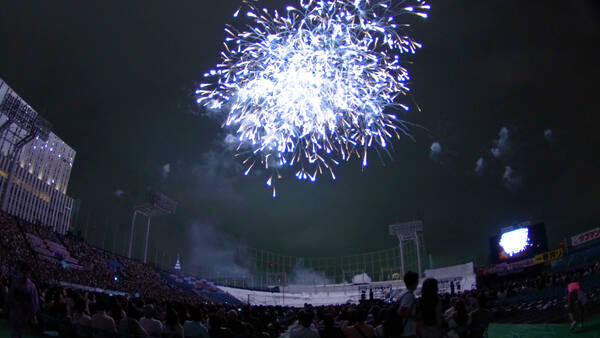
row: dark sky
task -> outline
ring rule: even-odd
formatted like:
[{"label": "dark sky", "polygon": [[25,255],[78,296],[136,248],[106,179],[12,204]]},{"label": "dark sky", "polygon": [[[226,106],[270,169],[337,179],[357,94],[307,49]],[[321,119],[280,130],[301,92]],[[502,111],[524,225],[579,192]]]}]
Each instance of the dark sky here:
[{"label": "dark sky", "polygon": [[[69,191],[97,221],[114,229],[120,225],[119,236],[126,235],[132,203],[141,202],[147,185],[160,189],[180,202],[177,216],[156,219],[151,244],[174,253],[186,242],[186,230],[192,223],[211,224],[250,245],[297,255],[326,256],[363,252],[392,247],[398,242],[387,234],[387,224],[422,218],[426,229],[426,245],[437,264],[452,263],[476,256],[479,262],[486,262],[488,238],[501,227],[524,220],[545,220],[551,247],[564,237],[599,225],[600,159],[598,130],[598,89],[600,50],[600,7],[593,1],[435,1],[429,19],[415,26],[415,35],[424,45],[411,68],[413,93],[423,112],[413,111],[405,118],[430,130],[414,129],[415,141],[404,139],[394,143],[393,160],[373,161],[363,173],[356,162],[339,169],[336,183],[323,178],[315,184],[296,181],[292,174],[280,185],[278,199],[273,199],[262,177],[242,177],[236,164],[220,147],[223,135],[216,120],[201,115],[191,96],[202,74],[217,62],[225,25],[240,1],[8,1],[0,3],[0,76],[54,125],[55,132],[77,151]],[[490,152],[502,127],[508,128],[508,141],[499,160]],[[431,159],[430,146],[436,140],[443,150]],[[476,160],[484,157],[484,172],[475,173]],[[507,165],[513,170],[509,179],[503,180]],[[125,191],[121,199],[112,194],[118,189]],[[168,162],[170,170],[167,176],[161,170]],[[548,128],[553,134],[547,139],[543,134]]]}]

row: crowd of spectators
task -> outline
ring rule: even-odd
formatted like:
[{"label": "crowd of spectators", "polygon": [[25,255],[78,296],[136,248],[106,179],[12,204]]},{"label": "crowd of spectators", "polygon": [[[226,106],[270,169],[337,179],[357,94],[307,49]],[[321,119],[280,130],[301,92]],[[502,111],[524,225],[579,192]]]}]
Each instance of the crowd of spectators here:
[{"label": "crowd of spectators", "polygon": [[478,290],[485,293],[487,298],[493,302],[500,304],[504,301],[525,294],[531,293],[537,291],[560,287],[566,289],[566,285],[572,282],[583,280],[591,276],[600,274],[600,259],[595,262],[591,263],[582,266],[578,266],[571,269],[558,272],[537,271],[529,275],[517,274],[501,278],[497,278],[478,284]]},{"label": "crowd of spectators", "polygon": [[596,262],[582,266],[575,267],[571,269],[559,272],[552,272],[538,271],[529,275],[517,274],[502,278],[496,278],[484,283],[479,283],[478,289],[486,291],[486,295],[490,299],[499,301],[533,291],[546,289],[560,286],[564,286],[571,282],[581,280],[589,276],[600,273],[600,260]]},{"label": "crowd of spectators", "polygon": [[[215,304],[190,292],[186,292],[162,277],[151,266],[101,250],[71,235],[61,236],[31,224],[23,223],[11,216],[0,214],[0,230],[2,234],[0,245],[0,307],[8,311],[12,329],[19,331],[26,326],[41,331],[54,331],[65,337],[110,337],[123,336],[240,338],[245,337],[273,338],[278,337],[368,338],[409,336],[430,337],[482,337],[487,326],[494,318],[494,312],[488,309],[489,302],[499,301],[531,291],[562,285],[600,272],[600,262],[560,273],[544,273],[528,278],[504,279],[498,282],[480,285],[478,290],[460,292],[456,294],[439,294],[437,281],[433,278],[423,281],[419,297],[415,294],[418,283],[418,274],[408,272],[404,279],[407,289],[399,298],[391,300],[366,300],[359,304],[313,307],[307,304],[303,309],[278,306],[251,306],[235,307],[225,304]],[[37,258],[26,239],[26,233],[33,233],[48,240],[60,241],[81,264],[82,269],[71,269],[63,264],[56,264]],[[94,292],[71,285],[57,284],[57,281],[104,289],[104,292]],[[122,270],[117,273],[109,266],[108,260],[121,262]]]},{"label": "crowd of spectators", "polygon": [[[151,297],[159,299],[175,299],[191,301],[200,301],[199,297],[183,291],[175,286],[168,280],[160,276],[151,266],[101,250],[70,234],[63,236],[56,234],[46,227],[24,222],[4,213],[0,213],[0,230],[2,234],[0,244],[0,277],[7,277],[15,273],[11,270],[21,261],[27,262],[31,267],[34,280],[48,282],[63,282],[107,290],[120,291],[144,297]],[[46,260],[42,260],[31,248],[27,239],[26,233],[34,234],[45,240],[49,240],[62,243],[69,251],[70,255],[77,258],[82,269],[71,268],[68,263],[58,261],[54,264]],[[118,261],[126,268],[121,271],[113,271],[107,262],[107,258]]]},{"label": "crowd of spectators", "polygon": [[[71,254],[79,259],[85,270],[68,270],[61,266],[37,259],[28,251],[22,233],[11,219],[3,224],[14,240],[7,245],[6,249],[27,254],[19,256],[33,266],[33,278],[39,286],[39,310],[36,323],[43,330],[54,330],[65,336],[88,336],[95,332],[95,336],[149,336],[250,337],[278,337],[283,335],[291,338],[302,337],[351,337],[356,338],[403,335],[405,325],[409,329],[408,333],[416,333],[418,323],[426,323],[428,333],[448,331],[461,337],[466,335],[479,317],[470,316],[469,311],[476,311],[480,307],[470,307],[474,303],[460,297],[437,296],[437,282],[431,294],[435,296],[435,308],[444,311],[443,317],[436,316],[435,321],[420,319],[422,311],[411,292],[395,302],[372,301],[356,305],[313,307],[308,305],[302,310],[283,307],[250,307],[234,308],[224,305],[216,305],[167,285],[150,266],[120,257],[109,256],[122,262],[129,277],[117,282],[112,279],[105,258],[110,254],[99,250],[76,238],[66,236],[62,239]],[[56,279],[111,290],[131,291],[128,297],[95,293],[62,287],[48,282]],[[17,260],[3,262],[4,266],[17,267]],[[2,286],[6,291],[11,283],[8,279],[2,279]],[[414,273],[414,289],[418,279]],[[426,319],[432,312],[423,312]],[[86,279],[76,279],[87,273]],[[401,328],[390,323],[401,323]]]},{"label": "crowd of spectators", "polygon": [[36,291],[20,292],[32,296],[14,300],[20,285],[34,285],[30,281],[30,270],[27,264],[23,264],[11,283],[8,279],[0,279],[0,287],[3,291],[0,300],[0,306],[11,310],[10,321],[13,329],[20,331],[29,323],[30,330],[49,333],[54,332],[65,337],[203,337],[234,338],[249,337],[272,338],[281,337],[364,338],[406,336],[441,337],[444,332],[456,337],[480,337],[491,318],[480,302],[476,308],[470,309],[462,298],[453,298],[449,307],[444,309],[443,298],[437,294],[437,281],[430,279],[425,281],[421,299],[417,300],[413,293],[417,286],[418,280],[416,273],[407,273],[406,280],[409,288],[401,298],[393,302],[378,300],[363,301],[359,304],[313,307],[307,304],[303,309],[274,306],[244,306],[239,308],[202,301],[193,303],[172,299],[158,299],[150,297],[132,297],[90,292],[39,282]]}]

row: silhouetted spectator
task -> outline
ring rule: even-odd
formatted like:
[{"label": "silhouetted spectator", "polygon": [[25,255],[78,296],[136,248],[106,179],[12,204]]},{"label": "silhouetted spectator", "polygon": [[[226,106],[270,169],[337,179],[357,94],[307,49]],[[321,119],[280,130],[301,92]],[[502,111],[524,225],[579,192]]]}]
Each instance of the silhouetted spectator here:
[{"label": "silhouetted spectator", "polygon": [[443,336],[443,331],[442,327],[443,323],[442,310],[442,305],[441,300],[438,294],[438,281],[432,278],[428,278],[423,283],[421,293],[420,307],[421,317],[421,321],[419,329],[419,336],[423,338],[439,338]]},{"label": "silhouetted spectator", "polygon": [[344,331],[344,333],[347,338],[375,338],[375,332],[374,327],[365,323],[367,316],[366,312],[362,310],[358,309],[351,312],[351,317],[354,321],[354,325],[347,327]]},{"label": "silhouetted spectator", "polygon": [[335,326],[335,322],[334,317],[332,314],[328,314],[324,317],[323,322],[324,326],[320,332],[320,337],[323,338],[340,338],[344,337],[344,333],[342,331],[339,327]]},{"label": "silhouetted spectator", "polygon": [[201,310],[197,307],[192,307],[190,315],[191,316],[190,320],[184,322],[184,331],[185,337],[204,338],[208,338],[208,330],[203,322],[203,314]]},{"label": "silhouetted spectator", "polygon": [[290,331],[290,338],[319,338],[319,332],[315,329],[311,327],[313,316],[312,312],[303,310],[298,313],[298,323],[299,325]]},{"label": "silhouetted spectator", "polygon": [[30,321],[34,321],[36,314],[40,311],[38,291],[36,286],[30,279],[31,273],[31,269],[28,264],[24,262],[20,264],[19,274],[14,280],[8,294],[8,308],[10,312],[10,321],[11,333],[13,337],[21,337],[23,330]]},{"label": "silhouetted spectator", "polygon": [[492,320],[493,316],[492,312],[486,308],[487,304],[487,299],[485,295],[482,294],[477,297],[477,308],[469,314],[470,320],[470,337],[474,338],[483,337],[485,331]]}]

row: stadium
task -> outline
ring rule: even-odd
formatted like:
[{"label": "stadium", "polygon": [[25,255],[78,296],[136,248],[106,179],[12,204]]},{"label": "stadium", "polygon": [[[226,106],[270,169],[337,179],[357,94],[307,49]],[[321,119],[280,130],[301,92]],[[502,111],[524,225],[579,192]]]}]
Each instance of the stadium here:
[{"label": "stadium", "polygon": [[499,4],[471,1],[460,5],[412,0],[243,0],[169,4],[150,0],[144,3],[57,3],[8,1],[0,5],[0,337],[396,338],[401,337],[600,337],[600,210],[597,206],[600,183],[596,94],[599,52],[591,41],[600,41],[600,7],[592,1],[575,4],[551,1],[545,7],[510,0]]}]

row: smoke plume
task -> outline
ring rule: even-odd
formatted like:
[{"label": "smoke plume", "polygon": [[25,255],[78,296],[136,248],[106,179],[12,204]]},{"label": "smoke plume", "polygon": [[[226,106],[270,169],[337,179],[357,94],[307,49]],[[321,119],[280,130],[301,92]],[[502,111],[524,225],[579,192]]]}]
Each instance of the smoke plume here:
[{"label": "smoke plume", "polygon": [[295,266],[293,270],[290,274],[289,284],[296,285],[315,285],[330,284],[334,282],[322,273],[317,271],[312,268],[304,266],[301,259]]},{"label": "smoke plume", "polygon": [[171,170],[171,166],[170,163],[165,163],[161,168],[161,174],[163,179],[167,179],[169,175]]},{"label": "smoke plume", "polygon": [[480,157],[476,162],[475,168],[475,172],[480,175],[484,173],[483,172],[485,168],[485,161],[483,157]]},{"label": "smoke plume", "polygon": [[553,131],[550,129],[546,129],[544,132],[544,137],[547,142],[551,143],[553,140]]},{"label": "smoke plume", "polygon": [[438,162],[440,158],[442,151],[442,147],[440,143],[436,141],[431,144],[430,149],[429,157],[434,161]]},{"label": "smoke plume", "polygon": [[122,189],[118,189],[114,191],[113,194],[115,197],[120,198],[124,195],[124,191]]},{"label": "smoke plume", "polygon": [[369,283],[373,280],[365,273],[362,273],[362,274],[355,275],[352,279],[352,283]]},{"label": "smoke plume", "polygon": [[505,168],[502,177],[503,182],[507,189],[511,191],[515,191],[519,188],[520,184],[520,179],[512,168],[511,166],[505,166]]},{"label": "smoke plume", "polygon": [[189,226],[186,234],[188,251],[189,253],[187,263],[192,270],[207,278],[238,278],[249,277],[249,271],[246,266],[245,257],[243,253],[247,250],[244,244],[230,236],[220,229],[217,223],[209,221],[195,223]]},{"label": "smoke plume", "polygon": [[510,149],[509,142],[509,131],[507,127],[502,127],[498,135],[500,137],[496,140],[494,140],[494,147],[490,149],[492,154],[495,158],[499,158],[506,154]]}]

